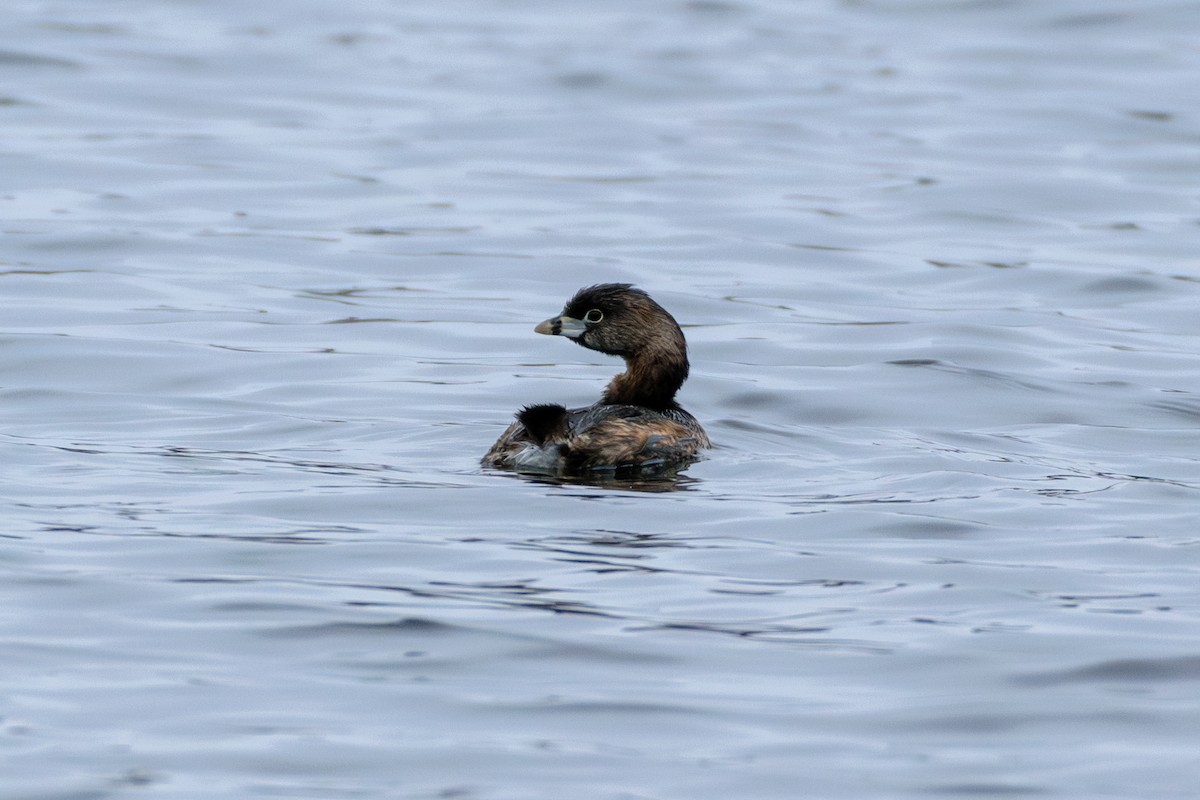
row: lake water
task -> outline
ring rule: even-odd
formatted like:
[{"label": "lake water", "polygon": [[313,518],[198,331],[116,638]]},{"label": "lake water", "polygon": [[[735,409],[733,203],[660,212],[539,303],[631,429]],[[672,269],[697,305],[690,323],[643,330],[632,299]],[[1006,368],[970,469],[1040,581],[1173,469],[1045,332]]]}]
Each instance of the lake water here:
[{"label": "lake water", "polygon": [[[230,0],[11,0],[0,37],[0,437],[4,466],[0,564],[0,791],[5,800],[244,798],[550,800],[1013,798],[1195,798],[1200,758],[1200,4],[1160,0],[616,0],[600,3],[355,0],[247,4]],[[635,485],[558,484],[479,469],[478,458],[526,402],[591,403],[620,362],[531,331],[581,285],[635,281],[685,324],[694,368],[681,397],[718,446],[676,482]]]}]

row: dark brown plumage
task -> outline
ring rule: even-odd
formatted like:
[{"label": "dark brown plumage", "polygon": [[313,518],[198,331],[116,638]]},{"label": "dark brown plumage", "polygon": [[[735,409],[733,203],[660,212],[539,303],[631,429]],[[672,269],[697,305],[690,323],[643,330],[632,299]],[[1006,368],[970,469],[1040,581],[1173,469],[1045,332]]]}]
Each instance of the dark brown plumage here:
[{"label": "dark brown plumage", "polygon": [[675,395],[689,372],[685,337],[673,317],[642,291],[627,284],[601,284],[580,290],[564,307],[562,313],[535,326],[536,333],[567,336],[586,348],[623,357],[627,369],[613,378],[595,405],[570,410],[558,404],[542,404],[525,407],[483,458],[482,465],[531,472],[567,474],[601,471],[644,471],[683,465],[696,457],[698,451],[711,445],[698,421],[675,402]]}]

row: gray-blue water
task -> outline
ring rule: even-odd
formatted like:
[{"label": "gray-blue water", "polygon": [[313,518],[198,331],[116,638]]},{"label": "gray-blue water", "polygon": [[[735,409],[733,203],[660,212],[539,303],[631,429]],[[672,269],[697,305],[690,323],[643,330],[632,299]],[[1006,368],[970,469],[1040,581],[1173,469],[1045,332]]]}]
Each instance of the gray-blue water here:
[{"label": "gray-blue water", "polygon": [[[1200,760],[1200,4],[1165,0],[616,0],[600,3],[360,0],[248,3],[229,0],[9,0],[0,32],[0,498],[0,795],[6,800],[176,800],[210,798],[596,800],[1196,797]],[[619,362],[531,331],[583,284],[634,281],[685,324],[694,370],[680,397],[719,445],[675,485],[557,485],[479,469],[477,459],[526,402],[591,403]]]}]

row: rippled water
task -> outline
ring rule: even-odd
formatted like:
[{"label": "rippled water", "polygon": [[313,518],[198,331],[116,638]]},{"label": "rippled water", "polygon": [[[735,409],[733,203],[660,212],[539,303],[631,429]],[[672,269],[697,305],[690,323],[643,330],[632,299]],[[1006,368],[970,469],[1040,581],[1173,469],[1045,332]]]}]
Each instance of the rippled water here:
[{"label": "rippled water", "polygon": [[[201,798],[743,799],[976,797],[1193,798],[1200,773],[1200,343],[1198,5],[1163,1],[923,0],[549,3],[545,0],[246,4],[223,0],[15,2],[1,34],[0,365],[5,522],[0,531],[0,766],[6,799]],[[619,280],[641,284],[683,322],[692,347],[693,375],[680,397],[719,445],[675,484],[562,485],[479,469],[477,459],[525,402],[590,403],[618,363],[530,330],[583,284]]]}]

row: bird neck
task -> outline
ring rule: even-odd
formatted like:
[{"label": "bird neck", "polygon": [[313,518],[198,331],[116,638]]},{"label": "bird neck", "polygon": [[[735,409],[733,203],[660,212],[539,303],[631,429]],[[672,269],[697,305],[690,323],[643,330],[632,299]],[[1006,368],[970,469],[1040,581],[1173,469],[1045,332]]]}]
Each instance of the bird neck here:
[{"label": "bird neck", "polygon": [[674,396],[686,379],[689,371],[685,344],[673,344],[648,347],[625,357],[626,370],[613,378],[604,392],[600,403],[611,405],[622,404],[640,406],[658,410],[675,406]]}]

